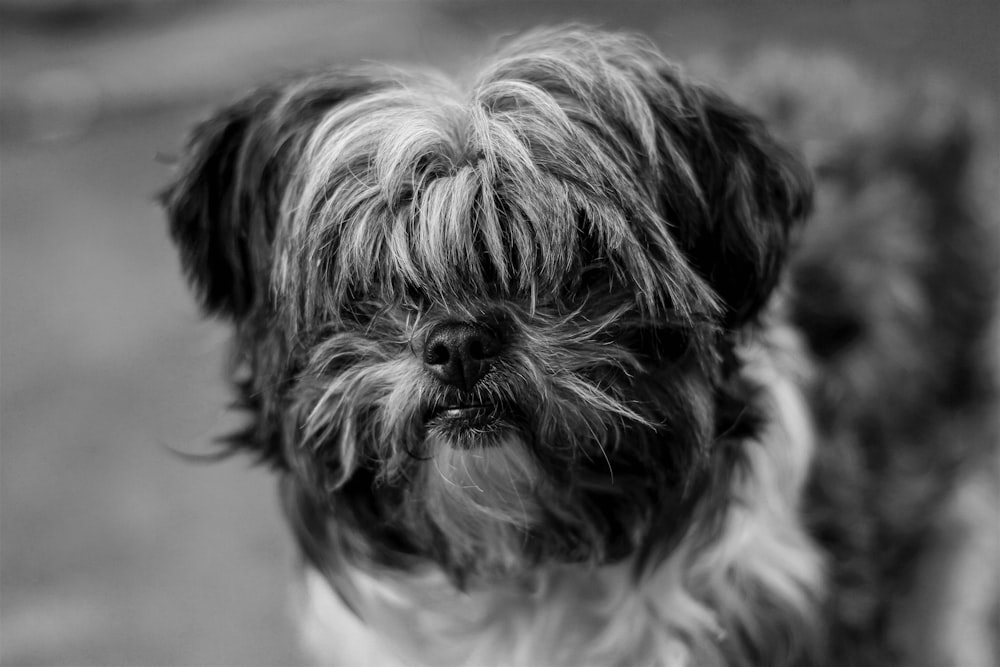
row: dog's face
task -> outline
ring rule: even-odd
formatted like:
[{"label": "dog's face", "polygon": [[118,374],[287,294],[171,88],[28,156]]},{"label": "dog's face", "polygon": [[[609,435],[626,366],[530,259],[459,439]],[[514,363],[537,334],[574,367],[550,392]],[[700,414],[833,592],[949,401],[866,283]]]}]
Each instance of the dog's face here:
[{"label": "dog's face", "polygon": [[253,421],[234,441],[283,471],[287,509],[305,550],[317,562],[334,554],[371,564],[406,565],[434,561],[455,577],[508,575],[542,562],[607,562],[632,554],[649,555],[680,536],[691,516],[740,459],[736,442],[754,428],[753,388],[740,377],[733,336],[753,322],[779,277],[791,228],[809,205],[809,179],[796,161],[774,144],[757,121],[712,91],[692,83],[642,42],[627,37],[565,30],[536,33],[510,44],[467,90],[432,76],[368,70],[310,76],[252,94],[196,129],[178,179],[163,196],[183,263],[207,311],[235,323],[235,380]]}]

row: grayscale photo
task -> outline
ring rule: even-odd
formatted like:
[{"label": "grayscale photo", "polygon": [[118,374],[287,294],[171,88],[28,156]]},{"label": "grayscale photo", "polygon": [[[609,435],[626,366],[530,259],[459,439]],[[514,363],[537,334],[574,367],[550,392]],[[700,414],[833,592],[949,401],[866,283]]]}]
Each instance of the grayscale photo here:
[{"label": "grayscale photo", "polygon": [[663,1],[471,0],[0,0],[0,662],[3,666],[850,667],[1000,667],[1000,7],[994,0]]}]

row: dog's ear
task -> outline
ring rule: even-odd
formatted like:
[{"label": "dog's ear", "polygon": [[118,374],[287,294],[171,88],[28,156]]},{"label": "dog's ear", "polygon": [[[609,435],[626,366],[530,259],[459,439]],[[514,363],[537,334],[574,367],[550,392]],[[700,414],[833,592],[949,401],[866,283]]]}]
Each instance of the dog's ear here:
[{"label": "dog's ear", "polygon": [[206,312],[239,321],[268,295],[273,240],[284,193],[313,128],[330,108],[370,88],[373,83],[365,76],[335,73],[298,80],[285,86],[261,89],[250,94],[195,127],[189,139],[174,182],[159,197],[167,213],[171,236],[180,248],[182,264]]},{"label": "dog's ear", "polygon": [[167,213],[171,236],[180,248],[183,267],[207,312],[237,319],[248,311],[262,284],[277,204],[273,199],[278,189],[265,181],[265,174],[275,176],[266,164],[277,159],[273,123],[269,120],[279,98],[276,90],[260,90],[223,109],[194,128],[180,162],[177,178],[160,196]]},{"label": "dog's ear", "polygon": [[697,126],[676,129],[688,145],[687,150],[704,203],[704,218],[691,220],[675,213],[672,217],[681,230],[679,242],[689,261],[698,273],[707,280],[721,300],[726,310],[726,326],[737,328],[759,313],[780,278],[793,229],[810,211],[812,200],[812,178],[801,160],[774,140],[759,119],[719,93],[703,88],[695,88],[695,109],[689,121]]}]

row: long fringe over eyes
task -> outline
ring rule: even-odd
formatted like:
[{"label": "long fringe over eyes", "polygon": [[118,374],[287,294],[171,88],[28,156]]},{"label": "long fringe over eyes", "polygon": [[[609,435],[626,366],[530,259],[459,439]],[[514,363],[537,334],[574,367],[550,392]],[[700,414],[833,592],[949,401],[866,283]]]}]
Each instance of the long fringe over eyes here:
[{"label": "long fringe over eyes", "polygon": [[656,120],[651,103],[696,117],[690,89],[681,90],[679,75],[665,61],[636,59],[634,45],[618,37],[582,50],[578,44],[555,45],[567,52],[521,53],[517,43],[465,93],[447,82],[427,75],[409,79],[384,72],[374,92],[332,108],[314,130],[300,162],[309,168],[300,172],[284,201],[286,232],[281,234],[275,274],[279,300],[294,322],[307,327],[337,315],[344,304],[365,295],[386,302],[408,292],[439,303],[449,303],[458,294],[537,300],[565,295],[590,265],[608,266],[611,280],[632,290],[646,312],[699,316],[717,312],[713,293],[686,262],[668,231],[676,221],[657,205],[665,182],[689,217],[707,216],[693,168],[679,146],[683,138]]}]

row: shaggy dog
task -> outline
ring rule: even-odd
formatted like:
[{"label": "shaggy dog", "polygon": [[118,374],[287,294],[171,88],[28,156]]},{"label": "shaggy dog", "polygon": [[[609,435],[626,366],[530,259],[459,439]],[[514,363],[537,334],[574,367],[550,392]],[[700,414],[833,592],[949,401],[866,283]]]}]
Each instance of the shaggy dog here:
[{"label": "shaggy dog", "polygon": [[[285,510],[304,557],[308,640],[326,663],[705,666],[987,664],[997,654],[991,627],[996,608],[996,354],[992,318],[997,298],[996,208],[975,199],[980,130],[955,96],[923,87],[902,94],[868,82],[838,62],[762,61],[726,83],[742,103],[690,78],[641,38],[571,27],[535,32],[508,42],[471,82],[461,85],[436,74],[375,67],[321,71],[255,91],[196,127],[175,181],[162,196],[184,267],[206,312],[234,325],[232,380],[250,423],[228,441],[277,471]],[[800,157],[785,144],[808,153],[818,186]]]}]

